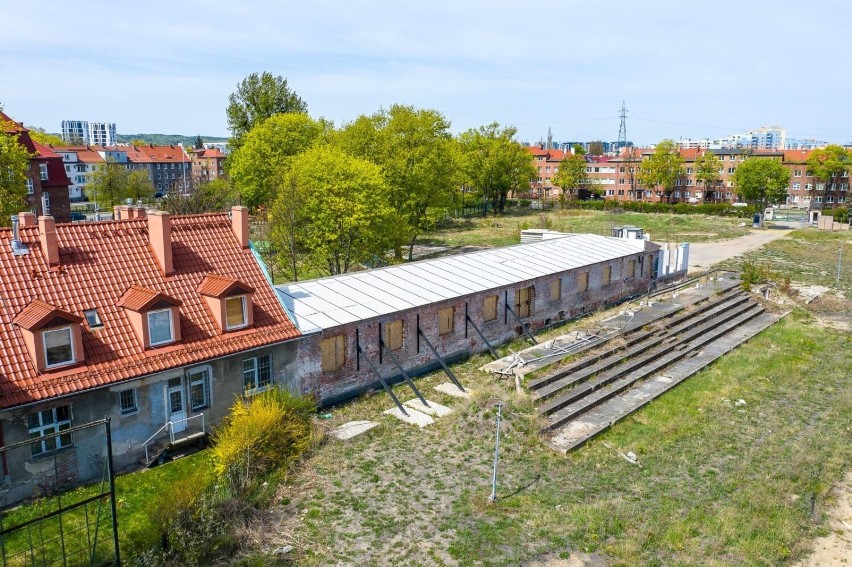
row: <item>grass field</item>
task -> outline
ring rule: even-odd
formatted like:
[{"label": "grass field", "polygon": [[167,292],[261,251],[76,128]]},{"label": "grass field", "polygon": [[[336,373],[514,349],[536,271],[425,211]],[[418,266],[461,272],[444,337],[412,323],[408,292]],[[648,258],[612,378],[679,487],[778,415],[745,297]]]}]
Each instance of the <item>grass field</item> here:
[{"label": "grass field", "polygon": [[[533,405],[508,382],[496,382],[476,369],[487,360],[481,357],[456,366],[456,373],[477,391],[472,400],[461,401],[437,394],[431,386],[446,380],[436,373],[417,382],[432,398],[456,410],[423,431],[380,414],[393,404],[383,393],[369,396],[335,410],[329,427],[353,419],[378,419],[382,427],[348,443],[327,442],[311,457],[293,485],[284,489],[280,523],[266,531],[285,534],[274,541],[294,543],[299,563],[379,565],[507,565],[541,557],[567,557],[576,550],[599,553],[617,565],[780,565],[802,556],[821,529],[810,513],[813,494],[818,512],[826,506],[825,495],[852,458],[852,382],[848,370],[852,343],[848,334],[818,329],[810,315],[800,311],[779,323],[567,458],[542,446]],[[496,402],[505,402],[498,503],[488,504]],[[641,469],[618,456],[615,449],[635,451],[642,464]],[[406,399],[414,396],[400,388],[397,394]],[[740,398],[747,402],[739,408],[732,403]]]},{"label": "grass field", "polygon": [[462,219],[448,219],[442,222],[438,229],[419,238],[418,244],[455,247],[462,246],[501,246],[519,243],[520,230],[528,228],[546,228],[559,231],[589,233],[608,235],[613,226],[633,225],[642,227],[656,241],[682,241],[701,242],[738,237],[748,233],[749,228],[738,226],[742,219],[695,215],[626,213],[578,210],[533,211],[528,209],[510,211],[500,217],[473,217]]},{"label": "grass field", "polygon": [[[848,295],[852,292],[852,232],[829,232],[809,228],[795,231],[784,238],[776,240],[741,256],[722,263],[722,267],[738,269],[747,261],[764,266],[782,278],[787,277],[796,282],[827,286],[841,291]],[[843,251],[841,262],[841,276],[839,286],[836,279],[839,251],[842,245]]]}]

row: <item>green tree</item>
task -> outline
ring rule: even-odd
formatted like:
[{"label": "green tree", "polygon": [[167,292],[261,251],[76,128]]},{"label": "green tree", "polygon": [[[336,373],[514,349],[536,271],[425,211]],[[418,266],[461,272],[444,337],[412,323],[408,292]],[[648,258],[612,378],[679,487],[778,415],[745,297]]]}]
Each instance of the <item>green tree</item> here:
[{"label": "green tree", "polygon": [[97,203],[101,208],[109,208],[122,203],[126,198],[134,201],[149,199],[155,194],[154,188],[147,173],[141,170],[128,170],[124,164],[117,163],[110,158],[105,163],[101,164],[92,172],[88,189],[91,199]]},{"label": "green tree", "polygon": [[228,180],[221,178],[201,183],[191,194],[169,193],[160,201],[159,206],[162,210],[175,214],[194,214],[226,211],[239,202],[239,197],[232,185]]},{"label": "green tree", "polygon": [[[307,262],[317,270],[331,274],[348,272],[353,266],[364,263],[374,264],[385,255],[392,242],[387,237],[398,218],[389,203],[389,191],[380,167],[366,160],[348,155],[331,147],[318,145],[300,154],[292,160],[283,180],[285,190],[280,191],[273,210],[273,224],[272,237],[278,250],[298,250]],[[288,234],[295,234],[293,245],[281,239]],[[294,223],[292,228],[283,225],[289,222]]]},{"label": "green tree", "polygon": [[553,184],[559,186],[561,190],[559,197],[561,207],[565,206],[566,199],[576,199],[578,189],[588,184],[589,178],[587,171],[588,166],[581,146],[575,146],[574,153],[567,154],[561,161],[558,170],[553,178]]},{"label": "green tree", "polygon": [[773,158],[751,157],[742,162],[734,172],[734,181],[737,193],[742,200],[762,208],[770,204],[782,203],[786,200],[790,177],[790,173],[779,160]]},{"label": "green tree", "polygon": [[242,145],[244,136],[255,127],[274,115],[284,113],[307,114],[307,105],[295,92],[290,89],[285,78],[278,76],[274,76],[268,72],[250,74],[237,85],[237,90],[229,96],[229,104],[226,110],[228,124],[233,136],[229,143],[232,149],[237,149]]},{"label": "green tree", "polygon": [[709,195],[712,191],[718,201],[718,190],[717,185],[722,178],[721,174],[723,167],[722,161],[711,151],[707,150],[702,154],[697,156],[694,163],[695,171],[695,176],[698,182],[704,186],[705,196],[705,200]]},{"label": "green tree", "polygon": [[662,192],[667,202],[670,202],[671,195],[675,189],[677,181],[683,174],[682,166],[684,161],[680,154],[678,145],[673,140],[665,139],[656,145],[654,153],[642,162],[638,177],[641,184],[648,188],[655,188]]},{"label": "green tree", "polygon": [[137,146],[136,147],[149,145],[149,142],[140,138],[135,138],[129,143],[133,146]]},{"label": "green tree", "polygon": [[439,111],[428,109],[417,109],[411,106],[394,105],[388,110],[381,110],[371,117],[359,119],[343,129],[344,134],[338,138],[353,155],[367,159],[381,167],[390,190],[390,203],[405,223],[396,234],[400,239],[395,246],[396,255],[401,258],[400,247],[406,244],[411,259],[414,244],[419,235],[433,228],[439,216],[450,208],[461,180],[459,155],[456,142],[449,131],[450,123]]},{"label": "green tree", "polygon": [[807,167],[817,182],[811,192],[811,203],[815,203],[814,193],[821,186],[825,189],[826,195],[834,195],[843,181],[843,175],[852,169],[852,153],[838,145],[829,145],[825,148],[813,150],[807,160]]},{"label": "green tree", "polygon": [[29,134],[31,139],[43,145],[48,145],[61,146],[65,144],[62,138],[54,134],[47,133],[43,128],[29,128]]},{"label": "green tree", "polygon": [[530,181],[536,177],[536,171],[531,154],[515,140],[516,128],[510,126],[501,128],[497,122],[466,131],[459,138],[462,151],[464,173],[468,184],[481,193],[483,200],[483,215],[487,214],[487,207],[490,202],[496,211],[503,213],[508,193],[528,190]]},{"label": "green tree", "polygon": [[197,135],[194,143],[194,147],[197,149],[203,149],[204,147],[204,143],[202,137],[199,135]]},{"label": "green tree", "polygon": [[314,144],[320,137],[328,125],[322,122],[316,121],[304,114],[277,114],[253,128],[244,138],[244,144],[229,157],[229,175],[235,187],[242,197],[243,204],[251,208],[271,205],[280,182],[282,169],[286,169],[290,160]]},{"label": "green tree", "polygon": [[9,226],[11,215],[26,209],[27,176],[30,166],[30,155],[26,148],[18,141],[18,129],[12,122],[0,123],[0,226]]}]

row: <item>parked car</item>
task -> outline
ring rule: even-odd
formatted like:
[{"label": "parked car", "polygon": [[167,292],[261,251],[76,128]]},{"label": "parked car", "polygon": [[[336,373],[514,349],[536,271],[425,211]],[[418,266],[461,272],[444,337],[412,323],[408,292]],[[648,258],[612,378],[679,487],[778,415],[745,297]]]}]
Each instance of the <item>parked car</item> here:
[{"label": "parked car", "polygon": [[87,218],[85,214],[77,211],[73,211],[70,215],[71,222],[76,221],[83,221],[87,220]]}]

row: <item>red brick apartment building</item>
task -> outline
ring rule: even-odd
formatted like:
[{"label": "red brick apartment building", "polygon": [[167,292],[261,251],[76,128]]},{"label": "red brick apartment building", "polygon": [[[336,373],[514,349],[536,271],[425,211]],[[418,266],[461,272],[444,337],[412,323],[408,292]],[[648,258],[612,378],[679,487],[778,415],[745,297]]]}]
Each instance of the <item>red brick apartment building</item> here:
[{"label": "red brick apartment building", "polygon": [[[671,202],[700,203],[734,203],[738,201],[734,180],[736,168],[747,159],[778,159],[791,173],[789,190],[786,205],[795,208],[807,208],[820,209],[846,205],[849,191],[848,172],[843,173],[840,179],[835,180],[833,191],[826,191],[825,184],[816,179],[807,168],[807,160],[812,150],[755,151],[734,148],[706,150],[697,148],[680,149],[680,154],[684,161],[682,173],[671,196]],[[664,193],[655,188],[643,187],[639,181],[641,162],[653,154],[653,149],[629,148],[616,157],[587,157],[588,189],[599,189],[606,200],[660,202],[665,201]],[[531,182],[530,198],[557,198],[561,193],[561,188],[551,183],[565,152],[532,147],[529,149],[539,173],[539,180]],[[695,159],[706,152],[711,152],[719,158],[722,166],[715,184],[708,188],[696,175]]]},{"label": "red brick apartment building", "polygon": [[[29,130],[20,123],[15,122],[5,114],[0,111],[0,122],[3,126],[3,131],[0,135],[16,136],[19,143],[28,151],[31,157],[27,177],[26,197],[28,207],[31,212],[38,215],[50,214],[60,222],[70,222],[69,187],[70,183],[62,164],[62,157],[47,147],[33,140],[29,134]],[[9,219],[4,219],[1,224],[7,224]]]}]

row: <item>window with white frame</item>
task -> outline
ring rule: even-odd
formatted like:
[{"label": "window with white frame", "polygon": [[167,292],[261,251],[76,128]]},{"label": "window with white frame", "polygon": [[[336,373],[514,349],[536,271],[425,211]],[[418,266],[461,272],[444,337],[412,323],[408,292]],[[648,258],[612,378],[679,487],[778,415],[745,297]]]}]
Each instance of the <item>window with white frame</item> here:
[{"label": "window with white frame", "polygon": [[800,190],[801,186],[799,182],[795,182],[797,183],[793,183],[792,188],[797,191]]},{"label": "window with white frame", "polygon": [[272,372],[271,355],[268,354],[243,360],[243,370],[244,388],[245,392],[250,393],[258,392],[269,388],[272,384]]},{"label": "window with white frame", "polygon": [[137,412],[138,411],[137,398],[137,392],[135,387],[130,389],[124,390],[119,392],[119,402],[121,414],[125,415]]},{"label": "window with white frame", "polygon": [[169,343],[174,340],[172,321],[172,311],[169,307],[165,309],[155,310],[147,312],[149,339],[149,344],[152,346]]},{"label": "window with white frame", "polygon": [[190,370],[188,377],[190,406],[193,411],[198,411],[210,406],[210,373],[208,368]]},{"label": "window with white frame", "polygon": [[245,296],[230,297],[225,299],[226,313],[226,329],[234,329],[246,326],[248,321]]},{"label": "window with white frame", "polygon": [[27,177],[26,182],[27,194],[29,195],[33,195],[34,193],[34,183],[32,179]]},{"label": "window with white frame", "polygon": [[33,413],[28,415],[28,428],[30,440],[40,439],[40,441],[32,444],[31,449],[33,456],[39,455],[72,445],[72,437],[70,433],[63,434],[59,432],[69,430],[71,426],[70,406],[66,405]]},{"label": "window with white frame", "polygon": [[42,337],[45,360],[45,367],[48,368],[70,364],[75,362],[75,356],[72,332],[72,328],[69,326],[46,330],[42,332]]},{"label": "window with white frame", "polygon": [[796,177],[801,177],[802,175],[802,170],[794,170],[793,176]]},{"label": "window with white frame", "polygon": [[39,165],[40,179],[43,181],[48,180],[48,168],[47,164],[40,163]]}]

